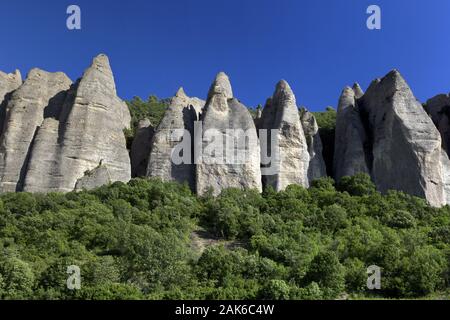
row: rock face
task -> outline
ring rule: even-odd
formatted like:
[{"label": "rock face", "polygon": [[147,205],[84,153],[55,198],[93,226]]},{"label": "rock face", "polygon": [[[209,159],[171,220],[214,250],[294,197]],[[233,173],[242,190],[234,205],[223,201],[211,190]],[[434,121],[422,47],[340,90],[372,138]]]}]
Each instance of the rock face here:
[{"label": "rock face", "polygon": [[4,100],[7,94],[11,93],[19,87],[22,83],[22,78],[19,70],[17,70],[13,73],[7,74],[1,71],[0,72],[0,104]]},{"label": "rock face", "polygon": [[367,140],[366,133],[361,118],[359,109],[357,105],[356,96],[356,92],[347,86],[343,91],[340,98],[337,112],[335,138],[335,148],[333,170],[336,180],[340,180],[344,176],[352,176],[358,173],[364,173],[371,174],[367,166],[365,147]]},{"label": "rock face", "polygon": [[449,159],[450,151],[450,121],[449,123],[450,115],[450,95],[440,94],[428,100],[425,105],[425,109],[428,113],[439,132],[441,136],[442,144],[442,151],[441,156],[443,176],[444,190],[445,203],[450,205],[450,163]]},{"label": "rock face", "polygon": [[13,93],[7,105],[3,133],[0,139],[0,192],[5,192],[22,191],[23,183],[26,174],[30,155],[29,151],[37,129],[42,123],[46,114],[52,114],[63,103],[66,93],[71,84],[71,80],[67,76],[62,73],[49,73],[39,69],[31,70],[22,86]]},{"label": "rock face", "polygon": [[210,189],[214,195],[220,194],[223,189],[228,188],[254,189],[262,191],[260,163],[260,148],[256,130],[253,120],[247,108],[234,98],[230,82],[227,75],[223,73],[219,73],[210,88],[206,105],[204,109],[201,142],[202,150],[200,160],[196,167],[196,189],[198,194],[203,194]]},{"label": "rock face", "polygon": [[[85,172],[97,168],[101,162],[108,168],[110,181],[128,181],[131,176],[130,162],[123,130],[129,126],[130,120],[129,112],[125,103],[117,97],[114,81],[108,58],[104,55],[99,55],[94,59],[92,64],[85,72],[82,78],[66,92],[64,102],[59,101],[58,105],[63,107],[59,111],[49,113],[56,119],[44,121],[42,128],[37,135],[31,152],[28,171],[25,178],[24,191],[70,191],[74,189],[78,180],[84,176]],[[43,171],[50,174],[43,179],[41,175]],[[91,179],[89,186],[93,186],[93,181],[101,181]]]},{"label": "rock face", "polygon": [[[193,149],[192,139],[194,135],[194,121],[197,121],[198,113],[192,104],[192,99],[186,96],[183,89],[179,89],[175,96],[171,100],[170,104],[166,112],[153,137],[149,162],[147,170],[147,176],[158,177],[166,181],[177,181],[181,183],[188,183],[191,189],[195,191],[195,167],[193,161]],[[178,148],[184,146],[184,151]]]},{"label": "rock face", "polygon": [[[266,186],[271,186],[278,191],[283,190],[291,184],[298,184],[306,187],[309,185],[308,170],[310,160],[310,156],[308,152],[308,147],[300,119],[295,97],[289,85],[286,81],[282,80],[277,85],[272,98],[268,100],[263,110],[261,121],[261,129],[267,129],[268,140],[268,150],[262,150],[262,158],[269,153],[273,157],[278,154],[278,168],[277,173],[269,175],[263,175],[263,181]],[[277,130],[276,137],[272,137],[271,129]],[[278,148],[272,144],[276,142]],[[267,166],[263,165],[263,168]]]},{"label": "rock face", "polygon": [[132,145],[130,153],[132,177],[139,177],[146,176],[152,141],[154,133],[154,128],[151,123],[147,118],[143,120],[139,121],[138,125]]},{"label": "rock face", "polygon": [[91,190],[103,185],[109,184],[111,181],[111,177],[108,169],[106,165],[99,165],[98,167],[90,171],[86,171],[83,177],[77,180],[75,187],[75,190],[79,191],[84,190]]},{"label": "rock face", "polygon": [[[255,119],[251,117],[249,110],[235,98],[228,76],[222,72],[218,74],[208,92],[207,101],[187,96],[182,88],[169,101],[169,106],[156,131],[148,120],[140,121],[129,155],[123,130],[129,127],[131,118],[128,107],[117,95],[113,74],[107,57],[99,54],[79,80],[74,83],[62,72],[51,73],[38,69],[32,69],[23,83],[20,72],[9,74],[0,72],[0,192],[28,191],[35,192],[67,191],[89,189],[117,181],[127,182],[131,177],[146,176],[159,177],[163,180],[186,183],[201,196],[210,190],[214,196],[227,188],[254,189],[262,192],[262,185],[271,186],[278,192],[293,183],[308,187],[311,181],[327,175],[318,125],[312,113],[305,110],[299,112],[294,94],[286,81],[279,81],[272,97],[268,99],[263,110],[258,107]],[[344,89],[339,100],[336,124],[333,169],[336,180],[362,172],[369,174],[380,191],[399,190],[424,198],[434,207],[450,203],[450,95],[442,94],[428,100],[424,108],[416,99],[400,73],[394,70],[383,78],[373,81],[365,93],[357,83]]]},{"label": "rock face", "polygon": [[450,95],[441,94],[429,99],[426,103],[426,110],[430,116],[433,122],[439,131],[441,135],[442,141],[442,146],[448,155],[450,155],[450,124],[449,120],[450,114]]},{"label": "rock face", "polygon": [[425,197],[433,206],[438,206],[444,203],[442,188],[441,141],[440,135],[421,105],[416,99],[400,73],[394,70],[381,80],[373,82],[361,100],[362,108],[367,117],[369,129],[372,133],[372,142],[371,169],[373,178],[380,191],[384,192],[390,189],[401,190],[410,194]]},{"label": "rock face", "polygon": [[[349,88],[344,89],[340,102],[336,132],[335,170],[337,179],[345,175],[368,171],[379,190],[384,193],[390,189],[403,191],[410,194],[426,198],[431,205],[439,206],[445,203],[444,174],[442,159],[440,135],[433,123],[426,113],[422,106],[415,98],[409,87],[398,71],[394,70],[383,78],[374,80],[364,95],[357,99],[358,93]],[[347,162],[352,159],[357,159],[357,163],[349,167]]]},{"label": "rock face", "polygon": [[60,124],[58,120],[53,118],[45,118],[42,125],[38,130],[31,149],[31,154],[25,179],[24,190],[31,192],[38,192],[59,191],[60,180],[62,177],[57,174],[56,170],[59,163],[59,148],[58,135]]},{"label": "rock face", "polygon": [[6,107],[11,94],[22,84],[22,78],[20,73],[17,69],[14,73],[7,74],[0,71],[0,135],[2,132],[6,114]]},{"label": "rock face", "polygon": [[441,152],[442,171],[444,198],[445,204],[450,204],[450,162],[449,158],[447,154],[443,149]]},{"label": "rock face", "polygon": [[310,184],[314,180],[318,179],[327,175],[326,170],[326,166],[323,157],[322,153],[323,149],[322,142],[319,133],[319,128],[316,120],[313,114],[305,109],[302,109],[301,112],[301,117],[300,117],[305,136],[307,142],[310,159],[308,170],[308,180]]}]

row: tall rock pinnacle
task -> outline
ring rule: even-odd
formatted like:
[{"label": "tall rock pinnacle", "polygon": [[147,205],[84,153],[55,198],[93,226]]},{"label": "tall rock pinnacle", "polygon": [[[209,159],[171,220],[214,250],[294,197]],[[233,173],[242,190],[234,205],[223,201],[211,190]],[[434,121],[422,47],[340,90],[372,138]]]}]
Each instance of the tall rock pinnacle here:
[{"label": "tall rock pinnacle", "polygon": [[183,89],[180,88],[176,94],[171,100],[170,104],[153,137],[147,172],[147,176],[158,177],[166,181],[177,181],[181,183],[188,183],[191,189],[195,191],[195,167],[193,163],[193,149],[194,123],[197,119],[197,112],[191,103],[191,99],[185,94]]},{"label": "tall rock pinnacle", "polygon": [[17,70],[13,73],[7,74],[0,71],[0,135],[3,131],[3,127],[5,119],[6,113],[6,109],[8,101],[13,91],[20,87],[22,83],[22,78],[19,70]]},{"label": "tall rock pinnacle", "polygon": [[314,180],[318,179],[327,175],[325,162],[322,155],[323,147],[319,132],[319,128],[316,120],[313,114],[306,109],[302,109],[300,118],[304,132],[308,147],[308,151],[310,158],[308,169],[308,178],[309,184]]},{"label": "tall rock pinnacle", "polygon": [[210,188],[215,196],[226,188],[234,188],[262,190],[260,164],[260,148],[256,130],[253,120],[247,108],[234,98],[228,76],[223,73],[219,73],[210,88],[203,116],[203,127],[201,141],[202,147],[201,162],[196,165],[196,189],[198,194],[205,194]]},{"label": "tall rock pinnacle", "polygon": [[6,110],[3,134],[0,139],[0,192],[6,192],[21,191],[28,166],[30,155],[29,151],[36,132],[37,128],[41,126],[44,119],[45,114],[53,114],[63,103],[66,93],[71,84],[71,80],[63,73],[51,73],[38,69],[32,69],[28,75],[24,83],[12,95],[6,106]]},{"label": "tall rock pinnacle", "polygon": [[221,72],[217,74],[217,75],[209,90],[208,95],[208,99],[215,95],[221,95],[228,99],[234,98],[233,97],[233,93],[230,81],[228,77],[224,72]]},{"label": "tall rock pinnacle", "polygon": [[[276,173],[269,175],[263,175],[263,181],[266,186],[272,186],[276,191],[283,190],[291,184],[298,184],[306,187],[309,186],[308,171],[310,156],[308,152],[308,147],[303,128],[300,120],[299,111],[296,103],[296,99],[287,81],[281,80],[277,85],[274,93],[271,99],[268,99],[263,111],[261,121],[261,129],[267,130],[268,140],[268,150],[261,150],[262,156],[270,154],[273,155],[278,154],[278,169]],[[277,136],[272,138],[271,129],[277,130]],[[276,141],[278,148],[273,145],[272,140]]]},{"label": "tall rock pinnacle", "polygon": [[[93,61],[91,65],[84,73],[81,79],[68,92],[67,97],[59,116],[58,136],[55,141],[54,123],[46,123],[46,127],[39,131],[36,139],[42,141],[48,140],[52,142],[57,141],[57,145],[53,151],[55,155],[51,162],[42,163],[39,159],[45,147],[42,143],[35,146],[31,153],[30,166],[35,170],[29,170],[26,176],[24,190],[29,191],[70,191],[74,189],[78,180],[84,178],[82,185],[89,186],[95,185],[88,181],[85,173],[95,169],[102,163],[107,170],[111,181],[128,181],[131,176],[130,161],[126,145],[123,129],[128,128],[130,124],[130,116],[127,105],[117,97],[113,75],[110,67],[108,58],[104,55],[99,55]],[[43,182],[39,172],[52,172],[52,175]]]},{"label": "tall rock pinnacle", "polygon": [[380,192],[386,192],[391,189],[403,191],[407,193],[425,198],[432,206],[440,206],[446,202],[445,179],[446,173],[445,169],[448,158],[444,157],[441,148],[441,137],[433,122],[415,97],[406,82],[397,70],[393,70],[383,78],[373,81],[363,96],[357,98],[359,90],[346,88],[341,97],[338,112],[336,132],[335,173],[337,179],[345,175],[351,175],[358,172],[369,172]]},{"label": "tall rock pinnacle", "polygon": [[367,164],[366,152],[364,148],[367,142],[366,133],[361,118],[359,109],[357,105],[355,94],[355,90],[346,86],[342,92],[339,102],[336,121],[335,145],[333,171],[336,180],[340,180],[344,176],[352,176],[358,173],[370,173]]}]

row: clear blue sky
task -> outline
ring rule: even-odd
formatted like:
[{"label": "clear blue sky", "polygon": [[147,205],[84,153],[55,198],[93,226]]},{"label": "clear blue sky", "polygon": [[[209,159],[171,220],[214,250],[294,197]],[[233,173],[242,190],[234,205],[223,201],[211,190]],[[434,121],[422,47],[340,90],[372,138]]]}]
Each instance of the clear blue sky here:
[{"label": "clear blue sky", "polygon": [[[335,106],[343,86],[358,81],[365,89],[372,79],[382,76],[396,67],[405,77],[419,100],[424,100],[438,93],[448,93],[450,89],[450,1],[446,0],[226,0],[129,0],[125,1],[109,0],[38,1],[0,0],[0,70],[9,72],[18,67],[24,75],[35,66],[51,71],[64,71],[74,80],[79,77],[95,55],[104,52],[110,57],[119,94],[124,100],[136,95],[146,98],[151,92],[161,97],[172,96],[179,86],[184,86],[188,95],[204,97],[215,74],[222,69],[230,76],[236,97],[250,107],[264,102],[272,93],[276,82],[283,78],[291,84],[300,105],[307,105],[312,111],[321,110],[328,105]],[[82,11],[82,31],[69,31],[66,27],[66,7],[71,4],[78,4]],[[371,4],[378,4],[382,10],[382,28],[379,32],[366,29],[366,8]]]}]

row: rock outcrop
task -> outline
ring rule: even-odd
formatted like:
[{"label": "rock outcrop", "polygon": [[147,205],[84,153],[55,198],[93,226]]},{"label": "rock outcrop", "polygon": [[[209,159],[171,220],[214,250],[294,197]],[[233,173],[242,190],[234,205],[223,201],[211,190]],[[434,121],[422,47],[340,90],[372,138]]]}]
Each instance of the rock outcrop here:
[{"label": "rock outcrop", "polygon": [[[306,187],[309,186],[308,171],[310,156],[308,152],[308,147],[300,119],[295,97],[289,85],[286,81],[282,80],[277,85],[273,97],[268,100],[262,112],[261,125],[261,129],[265,129],[267,133],[268,150],[262,150],[262,159],[267,155],[271,155],[273,161],[270,165],[277,168],[276,173],[268,175],[263,175],[263,183],[267,186],[271,186],[278,191],[283,190],[291,184],[298,184]],[[276,130],[276,137],[272,137],[272,130]],[[263,168],[268,167],[264,163]]]},{"label": "rock outcrop", "polygon": [[327,175],[325,162],[322,155],[323,147],[319,132],[319,127],[315,118],[313,114],[306,109],[302,109],[300,115],[301,123],[303,128],[308,147],[308,151],[310,158],[308,169],[308,178],[309,184],[314,180],[318,179]]},{"label": "rock outcrop", "polygon": [[[25,176],[24,191],[73,191],[78,181],[85,176],[85,172],[95,169],[102,163],[108,168],[110,181],[120,181],[127,182],[131,176],[131,166],[123,130],[130,125],[130,115],[126,104],[117,97],[113,75],[110,67],[108,58],[104,55],[99,55],[93,61],[92,65],[84,72],[83,77],[66,92],[64,102],[60,101],[58,105],[63,107],[57,112],[48,113],[56,119],[43,121],[42,130],[38,131],[30,156],[29,167]],[[90,188],[94,185],[94,181],[101,181],[91,179],[89,183]],[[49,173],[44,179],[40,176],[43,172]]]},{"label": "rock outcrop", "polygon": [[53,114],[62,104],[66,96],[66,92],[69,88],[72,82],[64,73],[51,73],[38,69],[32,69],[28,75],[25,81],[12,95],[6,106],[6,111],[3,134],[0,139],[0,192],[6,192],[21,191],[26,173],[30,156],[31,145],[37,129],[42,123],[46,114]]},{"label": "rock outcrop", "polygon": [[60,124],[58,120],[54,118],[46,118],[38,129],[30,153],[30,159],[25,177],[24,190],[28,192],[42,192],[59,191],[60,181],[63,177],[56,171],[59,163],[59,148],[58,135],[60,127]]},{"label": "rock outcrop", "polygon": [[22,79],[21,74],[19,70],[17,70],[13,73],[11,73],[7,74],[1,71],[0,72],[0,103],[2,103],[6,96],[6,95],[11,93],[19,87],[22,83]]},{"label": "rock outcrop", "polygon": [[181,87],[171,100],[170,104],[153,137],[150,156],[147,171],[147,176],[158,177],[166,181],[177,181],[181,183],[188,183],[191,189],[195,191],[195,166],[193,162],[193,151],[194,121],[198,120],[198,112],[192,104],[193,99],[189,98]]},{"label": "rock outcrop", "polygon": [[449,123],[450,115],[450,95],[444,94],[440,94],[428,100],[425,105],[426,110],[430,116],[433,122],[439,131],[442,139],[442,146],[448,155],[450,155],[450,121]]},{"label": "rock outcrop", "polygon": [[140,121],[139,122],[136,131],[135,136],[132,143],[130,152],[131,168],[131,172],[132,177],[139,177],[146,176],[148,164],[154,132],[154,128],[149,119],[145,119]]},{"label": "rock outcrop", "polygon": [[22,78],[20,73],[21,72],[17,70],[13,73],[7,74],[0,71],[0,135],[2,132],[6,114],[6,107],[9,99],[13,91],[15,91],[22,83]]},{"label": "rock outcrop", "polygon": [[92,169],[85,172],[83,177],[77,180],[75,187],[75,191],[87,190],[91,190],[103,185],[109,184],[112,180],[108,169],[106,165],[100,164],[97,168]]},{"label": "rock outcrop", "polygon": [[339,100],[336,122],[335,139],[335,146],[333,168],[334,175],[336,180],[340,180],[343,176],[352,176],[358,173],[365,173],[370,174],[367,164],[365,146],[367,143],[367,138],[356,99],[357,94],[361,96],[362,89],[360,93],[347,86],[343,91]]},{"label": "rock outcrop", "polygon": [[[117,95],[113,74],[107,57],[99,54],[75,84],[62,72],[51,73],[38,69],[32,69],[23,83],[19,70],[11,74],[0,72],[0,193],[19,191],[39,192],[66,191],[90,189],[117,181],[127,182],[132,177],[150,176],[186,184],[201,196],[210,190],[214,196],[227,188],[254,189],[261,191],[263,185],[270,186],[279,191],[294,183],[308,188],[312,180],[325,176],[327,171],[322,152],[322,144],[316,119],[306,109],[299,112],[294,94],[286,81],[279,81],[272,97],[268,99],[263,110],[257,107],[255,119],[241,102],[235,98],[228,76],[222,72],[217,75],[209,90],[206,100],[188,97],[182,88],[168,101],[169,106],[161,122],[155,130],[148,119],[140,121],[129,153],[127,149],[123,130],[129,128],[131,117],[127,106]],[[430,99],[422,107],[399,72],[394,70],[383,78],[373,81],[365,93],[357,83],[344,89],[339,100],[336,123],[333,168],[335,180],[360,173],[368,173],[380,191],[398,190],[424,198],[434,207],[450,203],[450,95],[442,94]]]},{"label": "rock outcrop", "polygon": [[195,158],[197,162],[196,171],[196,189],[198,194],[203,194],[209,190],[216,196],[225,188],[234,188],[262,190],[260,163],[260,148],[255,125],[248,109],[235,98],[227,75],[221,72],[216,77],[210,88],[207,101],[202,116],[203,124],[201,139],[201,146],[202,150],[199,158]]},{"label": "rock outcrop", "polygon": [[[432,206],[440,206],[445,203],[444,170],[442,155],[440,134],[420,103],[416,99],[409,87],[398,71],[394,70],[383,78],[373,81],[363,96],[349,88],[344,89],[340,102],[336,132],[336,143],[335,168],[336,178],[346,175],[368,171],[377,187],[382,192],[386,192],[391,189],[403,191],[410,194],[425,198]],[[347,161],[358,161],[349,166]]]}]

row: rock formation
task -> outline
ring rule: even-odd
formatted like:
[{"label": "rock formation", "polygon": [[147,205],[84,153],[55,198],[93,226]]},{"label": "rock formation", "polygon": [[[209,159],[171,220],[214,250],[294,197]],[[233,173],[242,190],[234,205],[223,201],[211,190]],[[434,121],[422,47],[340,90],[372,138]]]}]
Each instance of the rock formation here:
[{"label": "rock formation", "polygon": [[28,75],[25,81],[12,95],[6,106],[6,111],[3,134],[0,139],[0,192],[6,192],[21,191],[26,173],[30,156],[30,147],[35,136],[36,130],[42,123],[46,114],[52,114],[63,103],[66,93],[71,84],[71,80],[63,73],[51,73],[38,69],[32,69]]},{"label": "rock formation", "polygon": [[356,100],[356,95],[361,96],[362,89],[359,94],[353,89],[346,87],[343,91],[339,100],[336,122],[335,139],[335,145],[333,170],[336,180],[340,180],[343,176],[352,176],[358,173],[364,173],[371,174],[367,166],[366,153],[364,147],[367,142],[366,133],[361,118],[359,109]]},{"label": "rock formation", "polygon": [[[439,206],[445,203],[444,178],[444,170],[441,149],[441,139],[439,133],[421,105],[416,99],[407,84],[398,71],[394,70],[383,78],[373,81],[365,94],[358,98],[360,94],[349,88],[344,89],[340,102],[336,132],[336,143],[335,168],[336,178],[355,173],[368,171],[379,190],[385,192],[391,189],[403,191],[410,194],[426,198],[431,205]],[[347,161],[353,161],[357,163],[349,165]]]},{"label": "rock formation", "polygon": [[310,184],[314,180],[318,179],[327,175],[326,168],[322,153],[323,149],[322,142],[319,133],[319,127],[315,118],[313,114],[306,109],[302,109],[300,118],[304,132],[308,147],[308,151],[310,158],[308,169],[308,180]]},{"label": "rock formation", "polygon": [[0,71],[0,135],[2,132],[6,114],[6,106],[12,92],[16,90],[22,83],[22,78],[20,72],[17,70],[13,73],[7,74]]},{"label": "rock formation", "polygon": [[181,183],[187,183],[195,191],[195,167],[193,161],[193,152],[194,122],[198,120],[198,109],[195,109],[192,103],[193,99],[189,98],[181,87],[176,94],[171,100],[170,104],[166,112],[153,137],[150,156],[147,171],[147,176],[158,177],[166,181],[177,181]]},{"label": "rock formation", "polygon": [[201,142],[202,151],[200,157],[196,159],[198,163],[196,167],[196,189],[198,194],[203,194],[210,189],[214,195],[219,194],[223,189],[232,187],[237,188],[262,190],[260,163],[260,148],[256,130],[253,120],[247,108],[234,98],[230,82],[227,75],[223,73],[219,73],[210,88],[202,119],[203,123]]},{"label": "rock formation", "polygon": [[108,169],[106,165],[98,164],[100,165],[92,170],[89,170],[85,172],[83,177],[77,180],[75,187],[75,190],[79,191],[84,190],[90,190],[100,186],[108,184],[112,182],[110,174]]},{"label": "rock formation", "polygon": [[[276,173],[263,176],[263,181],[266,186],[272,186],[276,191],[283,190],[291,184],[298,184],[306,187],[309,185],[308,174],[308,170],[310,158],[308,151],[308,147],[300,119],[295,97],[289,85],[286,81],[282,80],[277,85],[272,98],[268,100],[263,110],[261,121],[261,129],[267,130],[268,140],[268,150],[262,150],[262,157],[269,154],[274,158],[279,158],[275,161],[278,168]],[[271,136],[271,129],[277,130],[276,138]],[[273,139],[278,147],[273,145]],[[263,164],[263,168],[268,167]]]},{"label": "rock formation", "polygon": [[[74,189],[78,181],[101,163],[107,167],[110,181],[120,181],[127,182],[131,176],[130,161],[126,145],[123,129],[129,127],[130,117],[128,109],[125,103],[117,97],[114,81],[108,58],[104,55],[99,55],[93,61],[92,65],[84,72],[83,77],[66,92],[64,102],[59,101],[57,105],[63,108],[48,114],[56,119],[45,120],[37,134],[30,153],[29,168],[25,175],[24,191],[70,191]],[[77,184],[92,187],[97,180],[92,180],[86,185],[86,178]],[[43,179],[42,172],[47,173]]]},{"label": "rock formation", "polygon": [[[268,99],[263,110],[259,107],[253,120],[249,111],[234,95],[228,76],[219,72],[210,88],[206,102],[198,98],[189,98],[181,87],[169,102],[169,106],[161,122],[155,130],[147,119],[140,121],[129,155],[123,130],[129,127],[131,118],[128,107],[117,95],[114,79],[108,58],[104,55],[98,55],[79,80],[74,83],[62,72],[51,73],[38,69],[32,69],[23,83],[19,70],[11,74],[0,72],[0,192],[18,191],[41,192],[82,190],[117,181],[127,182],[131,177],[149,176],[188,184],[191,189],[201,195],[210,190],[216,196],[225,188],[255,189],[261,192],[263,184],[279,191],[293,183],[308,187],[311,181],[326,175],[326,168],[322,153],[322,144],[316,119],[307,109],[299,112],[294,94],[286,81],[279,81],[272,97]],[[428,100],[424,107],[419,103],[398,71],[394,70],[383,78],[373,81],[365,93],[357,83],[344,89],[339,100],[336,123],[333,170],[336,179],[362,172],[369,174],[379,190],[383,192],[394,189],[425,198],[433,207],[450,203],[450,95],[442,94]]]},{"label": "rock formation", "polygon": [[442,141],[442,146],[448,155],[450,155],[450,124],[449,120],[450,116],[450,95],[440,94],[428,100],[425,105],[425,108],[441,135]]},{"label": "rock formation", "polygon": [[136,130],[135,136],[132,143],[130,153],[131,167],[132,177],[139,177],[146,176],[152,141],[154,133],[154,128],[151,123],[149,119],[146,119],[139,121],[138,126]]}]

